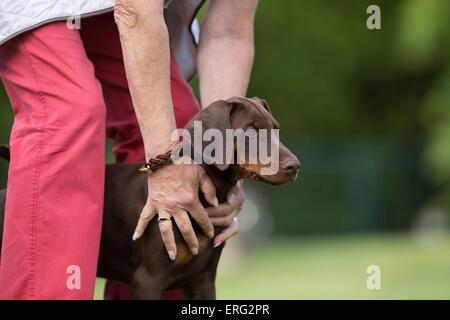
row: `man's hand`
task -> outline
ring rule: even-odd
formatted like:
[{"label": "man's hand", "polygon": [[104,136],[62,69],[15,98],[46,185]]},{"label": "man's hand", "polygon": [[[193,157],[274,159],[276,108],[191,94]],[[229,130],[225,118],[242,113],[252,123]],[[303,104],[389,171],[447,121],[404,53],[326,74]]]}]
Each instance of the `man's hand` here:
[{"label": "man's hand", "polygon": [[[200,202],[198,196],[198,191],[201,190],[204,194],[207,201],[214,206],[218,206],[215,187],[200,165],[192,164],[183,164],[181,165],[171,165],[162,169],[154,174],[150,175],[148,180],[149,186],[147,203],[143,209],[139,219],[133,239],[136,240],[142,235],[146,227],[156,214],[161,218],[173,218],[190,249],[193,255],[197,255],[199,248],[199,243],[189,218],[189,213],[202,229],[211,239],[214,235],[214,229],[207,212]],[[171,220],[159,222],[160,232],[167,251],[171,260],[175,260],[177,251]]]},{"label": "man's hand", "polygon": [[245,201],[245,197],[242,185],[242,181],[241,181],[229,191],[227,202],[219,205],[218,207],[210,207],[206,209],[213,225],[222,227],[224,226],[228,228],[226,228],[214,238],[214,247],[216,247],[233,236],[238,233],[239,227],[237,217]]}]

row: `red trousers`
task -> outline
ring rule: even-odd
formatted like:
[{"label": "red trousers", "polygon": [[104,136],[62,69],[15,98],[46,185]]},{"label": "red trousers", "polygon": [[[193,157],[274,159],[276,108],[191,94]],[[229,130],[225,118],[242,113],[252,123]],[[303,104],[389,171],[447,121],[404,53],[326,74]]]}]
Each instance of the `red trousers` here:
[{"label": "red trousers", "polygon": [[[81,20],[81,30],[69,30],[64,22],[51,23],[15,38],[0,47],[0,76],[10,99],[15,117],[10,139],[11,153],[0,269],[0,299],[92,299],[95,282],[103,210],[105,126],[107,136],[113,140],[113,150],[118,162],[135,162],[144,160],[144,150],[126,79],[118,33],[112,15],[108,14]],[[171,61],[171,87],[177,126],[182,127],[198,110],[198,103],[172,56]],[[108,282],[104,298],[129,298],[129,291],[126,286]]]}]

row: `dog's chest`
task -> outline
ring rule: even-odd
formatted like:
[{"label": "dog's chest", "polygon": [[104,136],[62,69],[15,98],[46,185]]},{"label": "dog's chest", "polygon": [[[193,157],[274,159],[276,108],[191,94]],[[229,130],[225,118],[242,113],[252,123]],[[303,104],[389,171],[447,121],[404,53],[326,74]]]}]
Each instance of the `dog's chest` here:
[{"label": "dog's chest", "polygon": [[[177,246],[177,256],[174,262],[173,262],[175,266],[184,266],[193,261],[197,256],[194,256],[191,252],[188,247],[185,243],[179,243]],[[212,245],[212,240],[207,237],[202,235],[198,235],[199,248],[199,252],[198,256],[209,254],[209,249],[206,253],[205,251],[206,249]]]}]

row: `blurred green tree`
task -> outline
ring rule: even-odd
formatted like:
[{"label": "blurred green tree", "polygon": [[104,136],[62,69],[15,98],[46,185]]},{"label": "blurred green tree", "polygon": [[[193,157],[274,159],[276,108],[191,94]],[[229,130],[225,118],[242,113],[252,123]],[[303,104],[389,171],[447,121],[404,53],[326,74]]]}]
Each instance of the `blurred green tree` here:
[{"label": "blurred green tree", "polygon": [[[259,96],[268,100],[274,114],[281,124],[282,136],[304,161],[304,172],[299,183],[267,192],[276,211],[275,224],[277,232],[327,232],[364,229],[406,228],[419,208],[433,199],[441,203],[450,196],[450,39],[450,2],[446,0],[291,0],[275,1],[261,0],[256,22],[256,58],[249,96]],[[7,143],[13,117],[4,91],[0,89],[1,125],[0,142]],[[375,3],[381,7],[382,30],[368,30],[366,26],[366,7]],[[6,176],[7,165],[0,161],[1,179]]]}]

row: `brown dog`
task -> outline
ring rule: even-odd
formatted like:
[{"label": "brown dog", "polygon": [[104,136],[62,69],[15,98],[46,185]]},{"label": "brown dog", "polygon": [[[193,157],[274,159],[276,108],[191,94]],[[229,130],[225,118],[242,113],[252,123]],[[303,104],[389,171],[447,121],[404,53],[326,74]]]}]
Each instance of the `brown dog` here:
[{"label": "brown dog", "polygon": [[[174,224],[174,230],[178,253],[175,261],[170,261],[161,238],[158,223],[154,220],[149,223],[143,236],[136,241],[132,241],[132,236],[142,209],[147,199],[147,175],[137,172],[141,164],[114,164],[106,166],[105,197],[103,222],[98,271],[99,276],[131,285],[132,294],[134,299],[159,299],[162,292],[168,289],[181,288],[187,299],[215,299],[215,282],[216,272],[223,245],[213,248],[211,239],[202,233],[199,227],[193,222],[200,246],[198,255],[193,256],[185,243],[181,234]],[[272,116],[265,102],[259,99],[233,98],[226,101],[218,101],[196,115],[186,127],[189,131],[193,131],[193,120],[202,121],[203,129],[214,128],[221,130],[242,128],[269,129],[278,129],[278,124]],[[216,187],[219,203],[225,202],[229,191],[240,179],[251,178],[273,184],[296,180],[300,164],[296,156],[280,143],[279,148],[279,169],[276,174],[263,177],[260,173],[262,165],[248,162],[218,167],[214,165],[202,165]],[[2,230],[6,190],[1,190],[0,195],[0,226]],[[209,206],[202,195],[199,195],[204,207]],[[216,235],[223,228],[215,228]]]}]

